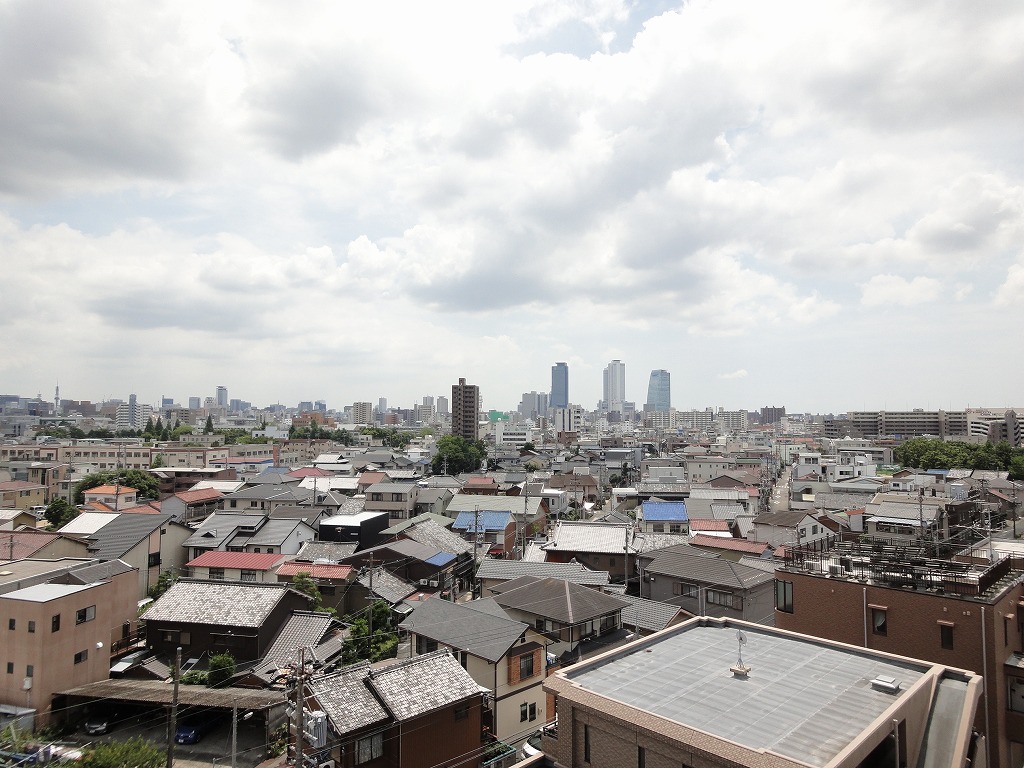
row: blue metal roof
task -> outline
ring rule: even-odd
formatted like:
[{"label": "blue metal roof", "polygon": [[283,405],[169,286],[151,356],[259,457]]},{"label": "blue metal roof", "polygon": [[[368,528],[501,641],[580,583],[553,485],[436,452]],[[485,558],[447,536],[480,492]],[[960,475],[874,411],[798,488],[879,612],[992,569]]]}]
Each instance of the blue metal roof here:
[{"label": "blue metal roof", "polygon": [[[511,521],[512,511],[496,511],[482,510],[478,512],[463,511],[459,513],[452,526],[453,529],[464,531],[471,533],[481,532],[504,531]],[[475,527],[477,520],[477,514],[479,527]]]},{"label": "blue metal roof", "polygon": [[642,514],[644,521],[687,521],[688,517],[685,504],[684,502],[657,502],[647,501],[642,504]]},{"label": "blue metal roof", "polygon": [[426,563],[440,567],[446,565],[456,559],[456,555],[451,553],[439,552],[439,553],[425,560]]}]

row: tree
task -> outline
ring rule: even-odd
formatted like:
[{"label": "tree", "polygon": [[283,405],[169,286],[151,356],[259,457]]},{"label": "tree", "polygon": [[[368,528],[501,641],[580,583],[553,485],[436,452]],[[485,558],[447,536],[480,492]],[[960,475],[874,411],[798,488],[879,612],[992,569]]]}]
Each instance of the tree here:
[{"label": "tree", "polygon": [[370,609],[360,612],[365,615],[349,619],[349,636],[343,647],[343,660],[346,664],[365,659],[373,662],[393,657],[397,651],[398,639],[394,629],[391,609],[385,601],[379,600],[371,604]]},{"label": "tree", "polygon": [[318,587],[312,578],[310,573],[305,571],[299,571],[293,578],[290,585],[292,589],[294,589],[312,598],[314,602],[313,611],[323,611],[322,595]]},{"label": "tree", "polygon": [[444,473],[455,474],[478,470],[486,456],[486,447],[481,440],[469,441],[460,436],[450,435],[441,438],[438,442],[437,452],[432,460],[432,471],[436,474]]},{"label": "tree", "polygon": [[158,453],[152,458],[150,467],[151,469],[163,467],[164,465],[164,460],[162,455]]},{"label": "tree", "polygon": [[63,498],[54,498],[47,507],[44,513],[44,517],[50,524],[52,528],[56,529],[62,527],[76,518],[79,514],[78,510],[71,504]]},{"label": "tree", "polygon": [[134,737],[129,739],[106,742],[97,742],[84,756],[81,762],[82,768],[158,768],[165,762],[165,754],[161,749],[151,742],[141,737]]},{"label": "tree", "polygon": [[521,448],[521,452],[533,452],[535,449],[535,445],[531,442],[526,442]]},{"label": "tree", "polygon": [[118,470],[111,470],[89,474],[76,484],[74,494],[75,504],[84,503],[84,492],[92,488],[104,485],[119,485],[131,487],[137,490],[140,498],[146,498],[155,499],[159,497],[159,483],[154,476],[142,470],[122,468]]},{"label": "tree", "polygon": [[214,430],[212,419],[212,415],[208,415],[204,429],[202,434],[213,434]]},{"label": "tree", "polygon": [[208,686],[215,687],[224,683],[234,675],[235,671],[235,660],[233,656],[230,652],[226,652],[217,654],[211,656],[208,665]]},{"label": "tree", "polygon": [[158,600],[174,583],[175,579],[172,571],[167,570],[160,573],[156,584],[150,587],[147,595],[154,600]]}]

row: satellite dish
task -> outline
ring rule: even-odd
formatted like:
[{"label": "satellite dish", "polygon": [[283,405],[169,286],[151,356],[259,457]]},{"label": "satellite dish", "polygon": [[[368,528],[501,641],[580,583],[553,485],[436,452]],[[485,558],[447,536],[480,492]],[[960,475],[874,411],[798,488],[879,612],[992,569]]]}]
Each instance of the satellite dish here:
[{"label": "satellite dish", "polygon": [[736,635],[737,640],[740,645],[746,644],[746,639],[745,635],[741,630],[737,630]]}]

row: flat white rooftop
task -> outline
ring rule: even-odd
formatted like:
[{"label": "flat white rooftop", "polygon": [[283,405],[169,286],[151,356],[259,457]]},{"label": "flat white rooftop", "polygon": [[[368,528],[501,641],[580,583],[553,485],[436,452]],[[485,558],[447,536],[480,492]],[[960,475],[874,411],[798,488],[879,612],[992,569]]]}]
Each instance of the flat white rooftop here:
[{"label": "flat white rooftop", "polygon": [[[736,625],[687,623],[673,632],[625,647],[594,666],[566,670],[565,677],[574,684],[589,691],[755,750],[766,749],[809,765],[825,766],[930,670],[932,666],[782,633],[760,631],[744,623],[743,662],[751,668],[747,679],[734,677],[729,668],[737,662],[738,642]],[[900,691],[892,694],[873,688],[870,680],[883,676],[900,682]]]}]

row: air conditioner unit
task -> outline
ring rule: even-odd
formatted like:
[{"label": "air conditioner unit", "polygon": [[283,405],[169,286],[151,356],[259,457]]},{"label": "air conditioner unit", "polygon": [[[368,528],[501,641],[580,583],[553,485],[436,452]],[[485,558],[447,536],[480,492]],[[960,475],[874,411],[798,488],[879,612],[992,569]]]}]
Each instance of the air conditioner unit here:
[{"label": "air conditioner unit", "polygon": [[429,581],[428,579],[420,579],[419,581],[419,585],[422,586],[428,586],[430,582]]},{"label": "air conditioner unit", "polygon": [[317,768],[335,768],[335,760],[329,760],[319,764]]},{"label": "air conditioner unit", "polygon": [[430,580],[429,582],[429,586],[434,587],[436,587],[435,588],[439,586],[439,581],[437,580]]}]

